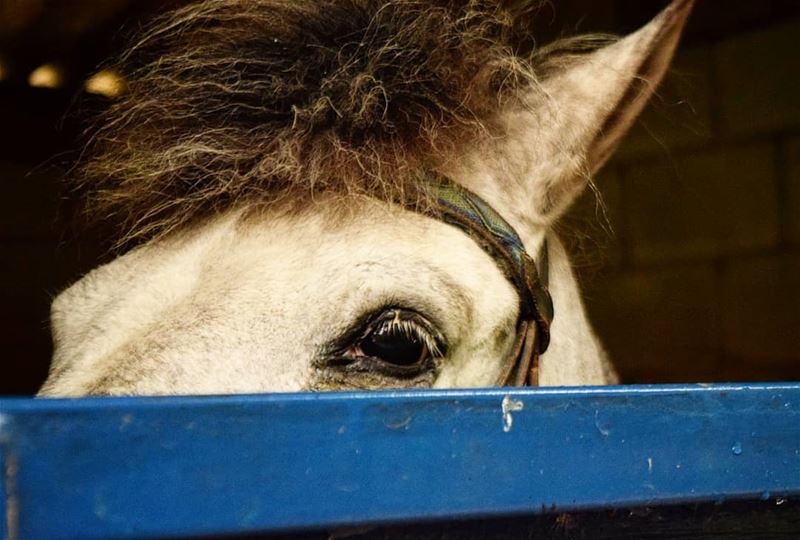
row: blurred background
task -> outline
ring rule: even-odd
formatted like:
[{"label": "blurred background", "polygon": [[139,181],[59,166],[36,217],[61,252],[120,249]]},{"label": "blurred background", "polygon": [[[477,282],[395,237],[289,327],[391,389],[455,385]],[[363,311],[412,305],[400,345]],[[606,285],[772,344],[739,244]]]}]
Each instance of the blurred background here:
[{"label": "blurred background", "polygon": [[[588,192],[558,227],[570,245],[592,319],[626,383],[800,380],[800,47],[800,0],[699,0],[672,71],[659,94],[613,160],[597,178],[596,191]],[[0,352],[0,394],[31,394],[46,377],[52,346],[48,325],[49,303],[55,294],[95,266],[110,259],[108,237],[101,229],[83,233],[69,219],[74,206],[61,184],[80,151],[78,141],[83,118],[107,105],[125,86],[118,74],[100,69],[103,60],[118,55],[128,37],[151,15],[184,1],[144,0],[0,0]],[[531,25],[538,43],[580,32],[628,33],[650,19],[666,2],[631,0],[551,0]]]}]

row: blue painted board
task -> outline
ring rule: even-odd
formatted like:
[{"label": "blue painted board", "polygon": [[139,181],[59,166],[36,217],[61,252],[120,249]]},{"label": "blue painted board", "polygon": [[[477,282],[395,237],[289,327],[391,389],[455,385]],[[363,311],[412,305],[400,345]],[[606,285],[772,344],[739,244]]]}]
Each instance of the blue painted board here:
[{"label": "blue painted board", "polygon": [[22,538],[79,538],[150,537],[258,531],[276,531],[435,519],[528,514],[554,509],[560,511],[777,496],[800,496],[800,384],[774,384],[383,392],[163,398],[103,398],[68,400],[0,399],[0,456],[4,473],[2,525],[7,535]]}]

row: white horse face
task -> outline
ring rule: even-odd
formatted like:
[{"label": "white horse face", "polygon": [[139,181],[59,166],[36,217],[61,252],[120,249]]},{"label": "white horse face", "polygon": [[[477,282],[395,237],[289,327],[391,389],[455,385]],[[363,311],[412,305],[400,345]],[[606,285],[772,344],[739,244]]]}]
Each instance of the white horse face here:
[{"label": "white horse face", "polygon": [[[489,386],[497,382],[502,360],[514,340],[519,308],[519,295],[491,257],[460,229],[376,199],[357,199],[343,215],[340,202],[322,196],[301,212],[272,210],[246,215],[237,209],[166,238],[142,246],[91,273],[57,297],[51,310],[55,352],[50,375],[40,395],[211,394],[361,388],[451,387]],[[550,286],[556,311],[550,346],[541,363],[541,385],[604,384],[615,378],[585,317],[578,289],[562,247],[547,229],[585,186],[589,174],[605,162],[665,71],[692,2],[680,0],[637,33],[575,61],[534,88],[521,107],[503,112],[507,136],[487,148],[469,149],[441,166],[441,172],[480,195],[514,226],[533,257],[548,238]]]},{"label": "white horse face", "polygon": [[494,262],[474,241],[452,226],[377,202],[365,203],[344,220],[333,217],[322,202],[305,212],[282,217],[252,217],[242,222],[235,213],[169,243],[141,248],[90,274],[56,300],[52,313],[57,336],[70,337],[59,349],[47,392],[56,394],[201,393],[279,391],[314,389],[491,385],[498,376],[499,360],[513,338],[517,315],[517,294]]}]

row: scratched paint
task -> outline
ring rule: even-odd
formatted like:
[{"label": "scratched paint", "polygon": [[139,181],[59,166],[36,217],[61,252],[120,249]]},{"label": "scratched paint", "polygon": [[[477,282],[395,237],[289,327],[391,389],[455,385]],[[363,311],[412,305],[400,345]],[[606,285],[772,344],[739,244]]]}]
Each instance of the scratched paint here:
[{"label": "scratched paint", "polygon": [[608,437],[611,433],[611,429],[609,425],[600,417],[600,411],[596,409],[595,414],[595,426],[598,432],[604,437]]},{"label": "scratched paint", "polygon": [[524,402],[515,400],[509,395],[505,395],[502,401],[501,407],[503,422],[503,431],[507,433],[511,431],[513,426],[513,418],[512,413],[522,411],[524,408]]},{"label": "scratched paint", "polygon": [[6,441],[2,441],[3,451],[3,478],[5,502],[5,535],[8,540],[17,540],[19,537],[19,498],[17,490],[18,461],[17,456],[10,444],[6,445]]}]

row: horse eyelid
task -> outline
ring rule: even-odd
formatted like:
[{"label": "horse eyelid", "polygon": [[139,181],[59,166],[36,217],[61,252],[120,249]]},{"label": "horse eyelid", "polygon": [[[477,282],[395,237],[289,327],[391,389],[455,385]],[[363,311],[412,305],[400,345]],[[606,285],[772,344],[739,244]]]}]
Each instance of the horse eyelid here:
[{"label": "horse eyelid", "polygon": [[366,312],[355,319],[347,329],[323,347],[323,359],[330,358],[342,353],[354,344],[363,339],[374,329],[384,315],[392,311],[412,314],[412,319],[418,328],[425,333],[436,346],[438,353],[437,358],[445,357],[448,348],[447,341],[445,337],[437,327],[424,315],[414,308],[410,308],[395,304],[391,304]]}]

